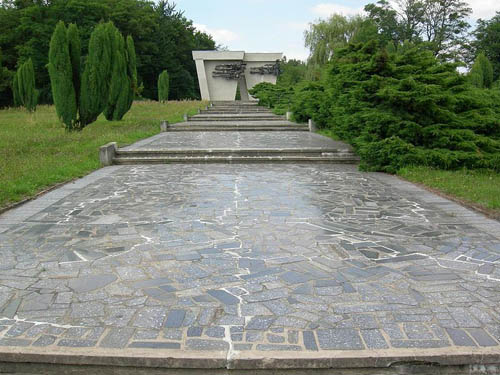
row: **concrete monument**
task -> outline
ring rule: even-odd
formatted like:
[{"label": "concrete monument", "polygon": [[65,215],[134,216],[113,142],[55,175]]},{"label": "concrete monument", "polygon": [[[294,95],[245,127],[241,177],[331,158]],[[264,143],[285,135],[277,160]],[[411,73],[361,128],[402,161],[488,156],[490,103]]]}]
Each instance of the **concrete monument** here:
[{"label": "concrete monument", "polygon": [[193,57],[196,63],[198,77],[201,95],[203,100],[216,101],[235,101],[237,88],[239,83],[241,99],[243,101],[255,100],[247,92],[257,84],[263,82],[269,82],[275,84],[279,71],[279,62],[282,58],[283,53],[246,53],[243,51],[193,51]]}]

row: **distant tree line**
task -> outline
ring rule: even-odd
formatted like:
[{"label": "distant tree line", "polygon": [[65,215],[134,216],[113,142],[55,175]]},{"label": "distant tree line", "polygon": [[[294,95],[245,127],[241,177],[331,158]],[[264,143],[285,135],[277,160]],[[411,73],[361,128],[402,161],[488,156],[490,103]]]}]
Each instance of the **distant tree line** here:
[{"label": "distant tree line", "polygon": [[[276,85],[262,83],[254,87],[251,94],[259,98],[260,102],[280,113],[291,110],[298,121],[314,120],[319,127],[352,144],[361,157],[361,167],[366,170],[376,170],[394,173],[408,165],[424,165],[445,169],[470,168],[487,168],[500,172],[500,12],[489,20],[479,20],[473,31],[467,21],[472,11],[466,2],[459,0],[381,0],[365,6],[365,15],[347,16],[336,14],[311,24],[305,32],[305,44],[311,52],[306,65],[293,61],[282,62],[283,74]],[[289,80],[289,73],[293,71],[296,81]]]},{"label": "distant tree line", "polygon": [[31,59],[33,64],[38,92],[38,102],[43,103],[53,103],[53,99],[48,68],[48,54],[51,38],[58,21],[63,21],[66,25],[73,24],[77,26],[81,42],[81,57],[89,56],[88,48],[91,34],[98,23],[111,21],[124,37],[131,36],[135,43],[137,58],[137,81],[141,97],[158,100],[158,77],[162,71],[168,70],[170,79],[169,99],[199,98],[198,86],[196,82],[196,70],[191,53],[192,49],[207,50],[215,49],[216,45],[211,36],[195,29],[191,21],[185,17],[183,12],[177,9],[174,3],[163,0],[157,2],[144,0],[1,0],[0,7],[0,107],[14,104],[12,85],[14,74],[21,65]]}]

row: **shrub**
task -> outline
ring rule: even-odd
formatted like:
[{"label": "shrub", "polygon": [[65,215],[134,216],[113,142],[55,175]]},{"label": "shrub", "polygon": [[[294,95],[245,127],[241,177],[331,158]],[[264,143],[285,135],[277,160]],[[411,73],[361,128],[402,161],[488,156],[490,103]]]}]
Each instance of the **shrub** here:
[{"label": "shrub", "polygon": [[158,82],[158,100],[163,103],[167,102],[168,100],[169,86],[169,76],[167,70],[165,70],[159,75]]},{"label": "shrub", "polygon": [[16,76],[14,83],[13,89],[15,93],[14,95],[22,106],[23,106],[30,112],[34,112],[36,109],[38,93],[35,87],[35,76],[33,63],[30,57],[30,59],[21,65],[17,71]]},{"label": "shrub", "polygon": [[[70,35],[63,21],[60,21],[57,25],[52,36],[50,43],[48,68],[50,77],[53,98],[58,118],[63,122],[69,131],[77,127],[77,104],[75,84],[79,85],[79,57],[80,53],[77,49],[80,43],[74,39],[78,38],[78,31],[73,27]],[[70,43],[68,37],[74,38],[71,44],[71,55],[70,52]]]},{"label": "shrub", "polygon": [[270,108],[274,108],[275,112],[279,114],[283,114],[288,111],[291,106],[294,90],[292,87],[285,87],[266,82],[263,82],[258,84],[248,91],[251,95],[259,100],[259,104]]},{"label": "shrub", "polygon": [[82,127],[90,123],[94,122],[107,106],[109,94],[113,52],[112,47],[111,34],[109,31],[109,24],[101,24],[95,28],[90,37],[89,46],[89,53],[87,57],[84,71],[82,76],[80,98],[80,122]]},{"label": "shrub", "polygon": [[127,70],[130,85],[129,89],[128,102],[128,111],[131,107],[136,94],[138,93],[137,65],[136,53],[133,38],[129,35],[126,40],[126,44]]},{"label": "shrub", "polygon": [[309,118],[314,120],[319,128],[324,128],[327,124],[329,115],[328,96],[321,82],[306,81],[301,83],[296,87],[292,101],[291,110],[293,112],[295,120],[302,122],[307,122]]},{"label": "shrub", "polygon": [[500,171],[500,165],[495,163],[500,152],[500,122],[499,95],[492,90],[481,90],[467,85],[467,78],[457,73],[455,65],[439,62],[431,53],[415,47],[407,48],[400,52],[388,53],[375,42],[351,45],[343,49],[338,50],[328,69],[326,81],[330,106],[329,126],[342,138],[352,143],[362,158],[362,166],[366,169],[393,172],[405,165],[424,164],[447,169],[463,167],[480,168],[488,166]]},{"label": "shrub", "polygon": [[131,86],[130,78],[128,74],[127,58],[124,39],[122,35],[112,24],[108,24],[108,36],[111,43],[112,59],[111,81],[109,91],[107,105],[104,111],[105,118],[110,121],[113,120],[117,121],[122,119],[125,114],[129,109],[129,102]]}]

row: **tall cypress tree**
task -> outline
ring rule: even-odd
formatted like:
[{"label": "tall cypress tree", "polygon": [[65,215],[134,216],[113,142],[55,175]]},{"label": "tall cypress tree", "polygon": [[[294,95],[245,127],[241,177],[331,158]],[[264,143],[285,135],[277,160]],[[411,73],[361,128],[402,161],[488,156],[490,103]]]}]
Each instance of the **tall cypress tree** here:
[{"label": "tall cypress tree", "polygon": [[158,100],[163,103],[167,101],[168,101],[169,85],[169,76],[167,70],[165,70],[159,75],[158,82]]},{"label": "tall cypress tree", "polygon": [[17,81],[18,93],[21,104],[29,111],[32,112],[36,110],[37,101],[38,93],[35,87],[35,76],[33,63],[30,57],[25,63],[21,65],[17,72]]},{"label": "tall cypress tree", "polygon": [[81,54],[81,42],[78,27],[74,24],[69,24],[67,33],[69,53],[72,67],[73,79],[73,84],[75,92],[77,106],[79,102],[80,88],[81,85],[80,80],[81,70],[80,66]]},{"label": "tall cypress tree", "polygon": [[126,40],[127,60],[127,68],[128,74],[130,81],[130,85],[128,101],[128,109],[130,109],[133,103],[134,98],[138,88],[137,71],[137,63],[135,47],[134,43],[133,38],[129,35]]},{"label": "tall cypress tree", "polygon": [[108,99],[107,106],[104,112],[105,116],[108,120],[121,120],[126,112],[128,111],[129,100],[130,80],[127,74],[126,52],[124,39],[122,35],[113,25],[108,27],[109,38],[111,42],[113,55],[112,56],[112,66],[111,81]]},{"label": "tall cypress tree", "polygon": [[[57,24],[51,39],[49,53],[49,61],[48,68],[51,82],[52,94],[58,117],[65,125],[68,130],[72,130],[78,128],[77,119],[77,100],[74,76],[79,72],[75,73],[74,69],[79,69],[79,51],[76,51],[80,44],[69,40],[69,38],[77,38],[78,32],[74,26],[70,24],[71,33],[67,30],[63,20]],[[75,67],[72,60],[73,55],[78,58],[78,65]]]},{"label": "tall cypress tree", "polygon": [[82,77],[81,83],[80,102],[80,121],[82,127],[90,123],[94,122],[106,107],[108,101],[110,82],[111,65],[112,57],[110,34],[107,30],[109,28],[109,24],[99,24],[92,33],[89,42],[89,52]]}]

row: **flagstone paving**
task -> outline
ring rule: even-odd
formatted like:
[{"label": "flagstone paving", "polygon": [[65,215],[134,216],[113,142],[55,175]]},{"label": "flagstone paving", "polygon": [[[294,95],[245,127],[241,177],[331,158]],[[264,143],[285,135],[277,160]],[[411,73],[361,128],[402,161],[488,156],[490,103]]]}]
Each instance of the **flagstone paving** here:
[{"label": "flagstone paving", "polygon": [[197,149],[229,148],[237,150],[244,148],[271,149],[305,149],[314,148],[348,150],[351,151],[352,147],[345,143],[336,141],[318,134],[307,132],[279,131],[246,131],[242,132],[234,131],[212,131],[208,132],[165,132],[138,142],[128,147],[123,150],[134,150],[149,149],[154,150]]},{"label": "flagstone paving", "polygon": [[497,348],[500,342],[500,223],[492,221],[389,175],[358,172],[354,166],[330,165],[212,165],[110,166],[0,216],[0,346],[43,348],[81,347],[208,351],[291,351],[360,350],[410,348]]}]

